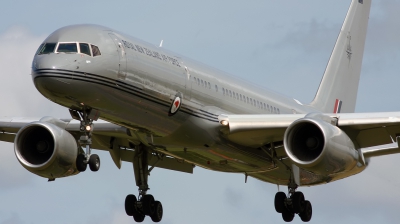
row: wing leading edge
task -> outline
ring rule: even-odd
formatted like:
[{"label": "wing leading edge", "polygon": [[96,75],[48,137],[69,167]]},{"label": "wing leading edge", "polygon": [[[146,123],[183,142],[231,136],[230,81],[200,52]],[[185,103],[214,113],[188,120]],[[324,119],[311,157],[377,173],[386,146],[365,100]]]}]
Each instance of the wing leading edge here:
[{"label": "wing leading edge", "polygon": [[347,134],[354,143],[356,147],[362,149],[366,157],[390,154],[399,153],[398,146],[388,145],[397,142],[397,137],[400,136],[400,112],[389,112],[385,113],[357,113],[327,114],[315,114],[317,113],[305,114],[275,115],[219,115],[219,121],[224,128],[221,129],[223,135],[231,141],[241,145],[257,148],[275,142],[283,142],[284,134],[289,125],[299,119],[306,118],[319,118],[330,124],[339,128]]}]

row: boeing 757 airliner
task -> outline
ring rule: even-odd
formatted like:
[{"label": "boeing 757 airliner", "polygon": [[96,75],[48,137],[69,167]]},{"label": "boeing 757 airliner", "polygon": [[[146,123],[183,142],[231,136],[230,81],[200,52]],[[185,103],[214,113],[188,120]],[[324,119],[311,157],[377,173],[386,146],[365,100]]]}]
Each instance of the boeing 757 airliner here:
[{"label": "boeing 757 airliner", "polygon": [[384,113],[354,113],[371,4],[371,0],[352,0],[351,4],[314,100],[308,104],[303,104],[298,101],[242,81],[230,75],[167,50],[106,27],[95,25],[72,25],[58,29],[45,39],[36,52],[32,64],[32,79],[37,90],[48,99],[69,109],[72,118],[64,119],[45,117],[38,119],[0,119],[0,140],[14,143],[16,156],[21,165],[29,171],[50,181],[84,172],[88,165],[91,171],[98,171],[100,167],[100,157],[92,153],[92,149],[104,150],[109,152],[116,166],[120,168],[122,161],[133,163],[135,180],[139,191],[137,196],[130,194],[125,198],[125,212],[137,222],[142,222],[147,215],[155,222],[161,221],[163,214],[162,204],[149,193],[148,177],[154,167],[189,173],[196,166],[215,171],[245,174],[258,180],[288,187],[288,193],[277,192],[274,201],[276,212],[281,213],[283,220],[290,223],[296,214],[306,223],[312,218],[312,205],[297,188],[328,183],[360,173],[367,167],[371,157],[399,153],[398,140],[400,129],[400,112]]}]

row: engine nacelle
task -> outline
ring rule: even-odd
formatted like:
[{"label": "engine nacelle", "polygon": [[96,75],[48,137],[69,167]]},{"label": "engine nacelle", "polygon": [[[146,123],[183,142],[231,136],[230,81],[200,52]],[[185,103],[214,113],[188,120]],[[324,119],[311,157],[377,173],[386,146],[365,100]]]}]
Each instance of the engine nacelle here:
[{"label": "engine nacelle", "polygon": [[78,153],[78,144],[74,137],[67,131],[53,124],[39,121],[40,122],[34,122],[20,129],[15,138],[14,144],[16,157],[24,168],[33,173],[46,178],[52,179],[69,176],[79,173],[76,168],[76,160]]},{"label": "engine nacelle", "polygon": [[349,137],[339,128],[319,118],[307,118],[307,117],[295,121],[288,127],[285,133],[284,138],[285,151],[289,157],[297,166],[315,173],[318,174],[326,175],[344,172],[348,171],[355,167],[358,161],[359,156],[358,152],[355,148],[353,143]]}]

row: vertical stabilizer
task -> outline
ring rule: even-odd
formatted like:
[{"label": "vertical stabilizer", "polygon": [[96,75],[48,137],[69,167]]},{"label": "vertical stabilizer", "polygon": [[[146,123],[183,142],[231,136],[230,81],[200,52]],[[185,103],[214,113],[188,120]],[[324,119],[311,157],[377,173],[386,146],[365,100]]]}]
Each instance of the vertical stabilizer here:
[{"label": "vertical stabilizer", "polygon": [[355,108],[359,82],[362,62],[367,30],[369,16],[371,4],[371,0],[352,0],[350,7],[342,27],[338,38],[329,61],[323,77],[316,95],[310,106],[327,113],[354,112]]}]

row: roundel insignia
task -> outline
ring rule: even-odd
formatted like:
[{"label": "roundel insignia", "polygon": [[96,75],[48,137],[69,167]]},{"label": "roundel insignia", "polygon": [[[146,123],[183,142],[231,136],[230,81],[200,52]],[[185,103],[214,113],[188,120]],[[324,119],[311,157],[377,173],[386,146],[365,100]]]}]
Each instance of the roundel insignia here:
[{"label": "roundel insignia", "polygon": [[181,98],[178,96],[176,96],[172,103],[170,108],[169,111],[168,115],[171,116],[175,114],[180,109],[181,105]]}]

